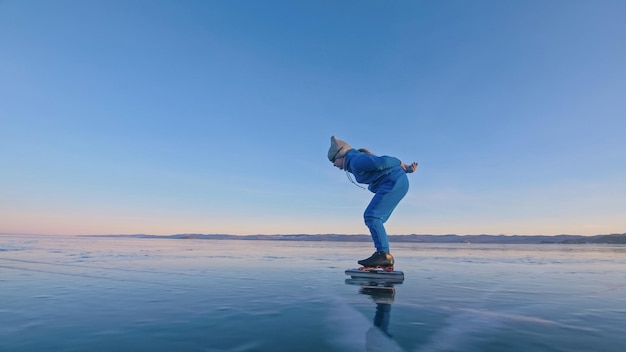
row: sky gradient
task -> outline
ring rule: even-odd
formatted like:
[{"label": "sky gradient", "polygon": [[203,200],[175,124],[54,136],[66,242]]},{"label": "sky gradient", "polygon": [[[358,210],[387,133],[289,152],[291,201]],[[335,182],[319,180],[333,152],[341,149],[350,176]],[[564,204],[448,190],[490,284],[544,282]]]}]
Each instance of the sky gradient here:
[{"label": "sky gradient", "polygon": [[393,155],[405,162],[420,162],[417,172],[409,176],[412,187],[387,224],[389,234],[602,234],[626,232],[626,20],[626,1],[579,1],[199,1],[129,0],[0,1],[0,233],[65,234],[120,234],[227,233],[231,234],[368,233],[361,216],[372,195],[354,185],[326,159],[331,134],[380,155]]}]

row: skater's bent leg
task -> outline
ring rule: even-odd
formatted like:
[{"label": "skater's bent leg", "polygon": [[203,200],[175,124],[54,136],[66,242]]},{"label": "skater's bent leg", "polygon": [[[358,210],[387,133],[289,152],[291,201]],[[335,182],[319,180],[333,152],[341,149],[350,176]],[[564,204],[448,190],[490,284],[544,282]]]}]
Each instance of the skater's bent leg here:
[{"label": "skater's bent leg", "polygon": [[385,229],[384,224],[390,216],[393,211],[408,191],[408,180],[405,176],[398,180],[382,185],[372,199],[370,203],[365,211],[364,216],[365,223],[369,230],[375,246],[378,251],[389,253],[389,246],[388,237]]},{"label": "skater's bent leg", "polygon": [[384,227],[384,223],[388,217],[385,199],[386,198],[384,193],[376,193],[365,211],[364,216],[364,221],[370,232],[375,247],[378,252],[382,252],[389,253],[389,245],[386,231]]},{"label": "skater's bent leg", "polygon": [[365,216],[365,223],[369,230],[375,247],[378,252],[383,252],[388,253],[390,249],[389,248],[389,244],[387,234],[383,224],[383,221],[379,218]]}]

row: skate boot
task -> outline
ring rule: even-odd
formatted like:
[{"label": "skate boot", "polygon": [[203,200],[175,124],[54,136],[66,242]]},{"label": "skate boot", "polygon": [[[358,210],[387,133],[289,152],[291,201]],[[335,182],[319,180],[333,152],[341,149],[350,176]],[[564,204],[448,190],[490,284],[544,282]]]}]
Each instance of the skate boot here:
[{"label": "skate boot", "polygon": [[358,263],[359,264],[366,268],[383,268],[387,270],[393,271],[394,259],[392,255],[388,253],[382,252],[376,252],[368,258],[363,260],[359,260]]}]

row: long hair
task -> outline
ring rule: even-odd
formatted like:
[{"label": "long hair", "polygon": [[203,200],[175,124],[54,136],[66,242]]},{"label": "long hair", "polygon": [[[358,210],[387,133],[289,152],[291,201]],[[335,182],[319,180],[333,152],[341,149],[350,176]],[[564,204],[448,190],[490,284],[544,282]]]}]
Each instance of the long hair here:
[{"label": "long hair", "polygon": [[374,155],[374,153],[373,153],[369,150],[365,148],[359,148],[358,151],[361,152],[371,155]]}]

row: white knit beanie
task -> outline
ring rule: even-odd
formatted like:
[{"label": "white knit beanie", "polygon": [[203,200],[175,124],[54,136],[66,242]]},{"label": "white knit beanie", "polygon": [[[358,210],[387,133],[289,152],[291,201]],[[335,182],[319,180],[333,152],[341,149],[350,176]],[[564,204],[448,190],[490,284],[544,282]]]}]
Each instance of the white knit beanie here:
[{"label": "white knit beanie", "polygon": [[338,139],[333,135],[331,138],[331,144],[328,153],[328,159],[332,162],[337,159],[343,157],[352,147],[346,142],[342,140]]}]

